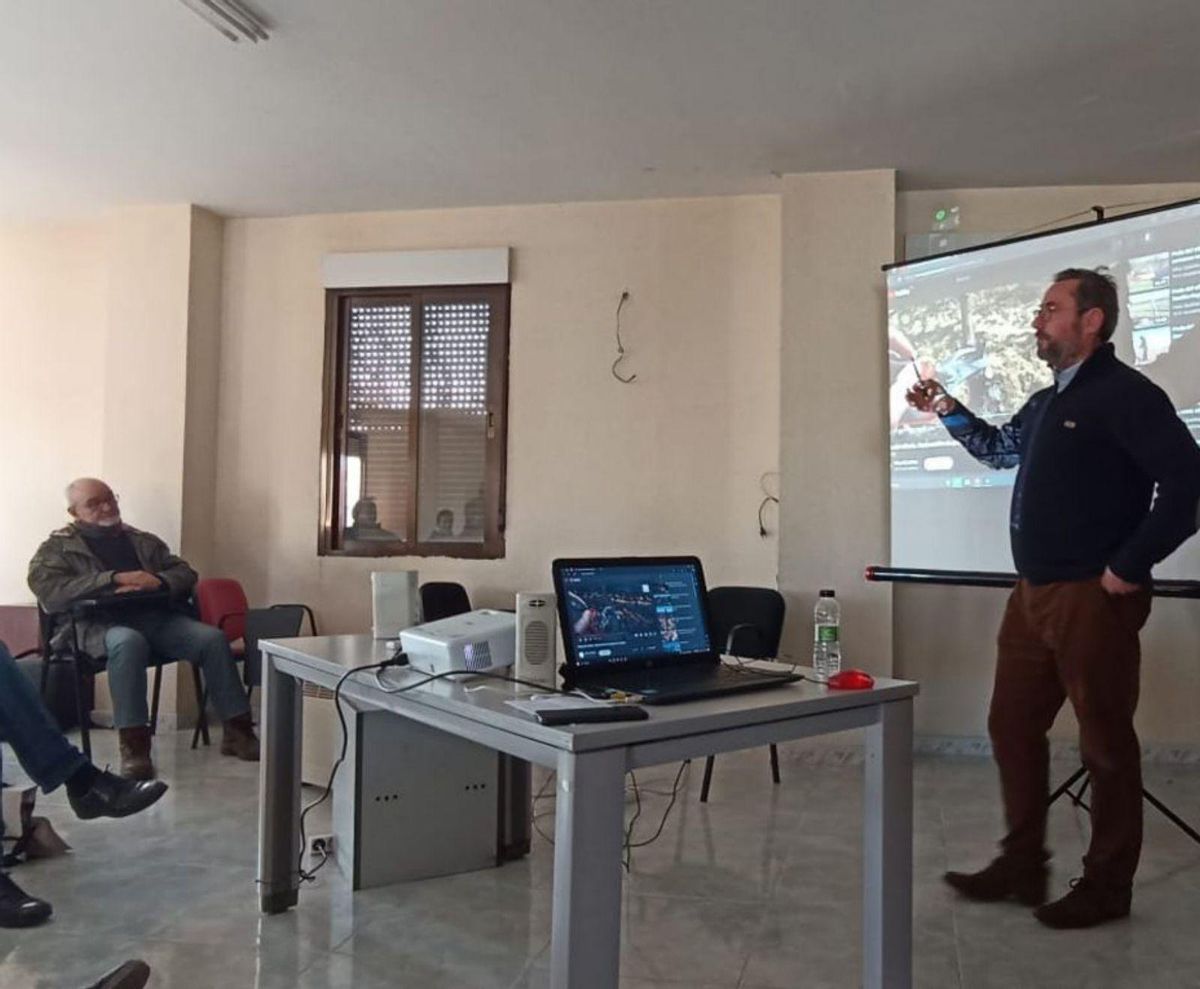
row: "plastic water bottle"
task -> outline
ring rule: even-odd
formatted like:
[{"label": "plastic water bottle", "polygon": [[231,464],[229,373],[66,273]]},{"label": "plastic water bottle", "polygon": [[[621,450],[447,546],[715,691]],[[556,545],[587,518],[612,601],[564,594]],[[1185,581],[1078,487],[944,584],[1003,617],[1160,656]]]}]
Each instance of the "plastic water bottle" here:
[{"label": "plastic water bottle", "polygon": [[833,589],[821,589],[814,611],[814,626],[813,665],[816,681],[827,682],[828,678],[841,670],[840,633],[840,608]]}]

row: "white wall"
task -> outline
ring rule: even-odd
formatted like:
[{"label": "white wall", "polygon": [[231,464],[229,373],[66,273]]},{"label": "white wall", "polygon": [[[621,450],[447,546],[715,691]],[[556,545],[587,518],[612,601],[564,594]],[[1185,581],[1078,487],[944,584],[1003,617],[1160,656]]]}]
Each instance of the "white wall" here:
[{"label": "white wall", "polygon": [[[0,603],[32,602],[25,578],[29,559],[47,532],[66,523],[64,485],[78,475],[104,477],[121,497],[123,515],[132,523],[157,533],[178,549],[184,518],[185,455],[191,442],[190,500],[193,507],[192,541],[203,556],[211,543],[216,387],[216,345],[219,307],[221,219],[186,205],[125,208],[89,222],[0,228],[0,338],[6,374],[0,437],[7,467],[0,495]],[[177,695],[173,667],[164,684],[163,707],[167,722],[175,716]],[[190,695],[189,678],[181,679],[181,700]]]},{"label": "white wall", "polygon": [[[812,594],[828,581],[846,598],[847,653],[854,664],[884,670],[892,635],[896,673],[921,680],[917,728],[927,734],[982,736],[1003,593],[969,589],[868,586],[859,583],[859,566],[881,559],[886,546],[886,417],[883,410],[884,318],[878,264],[887,259],[887,238],[925,230],[934,205],[960,205],[963,230],[1000,234],[1032,227],[1098,203],[1164,202],[1200,194],[1200,186],[966,190],[891,194],[891,172],[789,177],[782,196],[238,220],[222,221],[186,206],[123,212],[96,222],[0,228],[0,341],[9,367],[0,432],[9,468],[0,497],[0,603],[27,601],[25,566],[40,538],[62,521],[61,486],[74,474],[103,472],[119,435],[132,482],[114,478],[132,522],[183,532],[188,552],[210,571],[241,577],[256,601],[306,600],[318,607],[330,631],[367,627],[367,575],[372,568],[417,566],[425,579],[461,579],[480,603],[504,604],[513,590],[547,585],[550,559],[560,553],[699,552],[714,584],[780,582],[790,600],[789,650],[805,655]],[[514,250],[509,467],[509,555],[502,561],[318,559],[316,553],[323,307],[318,265],[327,251],[513,246]],[[1159,601],[1146,631],[1140,728],[1146,740],[1200,743],[1200,609],[1192,602]],[[156,418],[119,431],[106,405],[131,394],[113,361],[143,361],[152,350],[160,356],[146,364],[168,393],[151,404]],[[782,551],[757,536],[758,477],[777,468],[783,473]],[[626,388],[610,377],[615,301],[628,288],[624,332],[637,385]],[[153,317],[111,302],[114,285],[150,285]],[[109,338],[110,308],[143,337]],[[218,266],[223,295],[219,342],[212,331]],[[1055,730],[1074,733],[1068,717]]]},{"label": "white wall", "polygon": [[191,206],[148,206],[121,211],[113,217],[106,259],[109,273],[108,320],[105,372],[106,407],[103,422],[103,457],[99,473],[122,498],[122,512],[130,523],[157,533],[173,548],[179,547],[181,531],[187,367],[189,270],[191,254]]},{"label": "white wall", "polygon": [[191,207],[191,241],[188,274],[188,325],[186,359],[184,450],[182,481],[181,547],[183,555],[202,575],[210,571],[215,517],[217,450],[217,412],[220,390],[219,361],[224,220],[208,211]]},{"label": "white wall", "polygon": [[26,582],[27,563],[46,533],[65,522],[63,488],[74,475],[100,471],[105,401],[105,349],[107,329],[107,267],[105,261],[108,231],[103,221],[58,225],[0,226],[0,351],[6,371],[0,403],[0,446],[6,463],[0,496],[0,604],[32,601]]},{"label": "white wall", "polygon": [[780,584],[789,604],[784,650],[807,663],[811,652],[812,607],[821,587],[833,587],[842,605],[843,664],[888,674],[892,669],[891,590],[863,582],[864,567],[886,561],[889,541],[886,411],[886,352],[882,342],[887,318],[881,265],[893,259],[895,174],[888,170],[785,176],[783,190],[781,415],[780,456],[782,478]]},{"label": "white wall", "polygon": [[[369,626],[369,571],[417,567],[423,579],[459,579],[477,604],[511,605],[513,591],[548,587],[551,560],[560,554],[699,553],[711,583],[776,583],[776,543],[758,536],[759,475],[776,469],[779,389],[779,200],[773,196],[732,198],[231,220],[226,225],[215,559],[222,573],[242,579],[253,602],[300,600],[317,606],[326,631],[362,630]],[[319,558],[316,554],[324,312],[319,263],[327,252],[480,247],[513,248],[506,559],[496,561]],[[639,376],[634,385],[621,385],[609,373],[615,355],[614,312],[622,289],[632,293],[621,322],[628,358],[622,368]]]}]

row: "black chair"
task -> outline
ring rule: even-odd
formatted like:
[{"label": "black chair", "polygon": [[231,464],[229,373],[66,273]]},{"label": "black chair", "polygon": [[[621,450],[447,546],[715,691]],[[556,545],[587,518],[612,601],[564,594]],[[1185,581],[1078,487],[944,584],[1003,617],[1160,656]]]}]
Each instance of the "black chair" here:
[{"label": "black chair", "polygon": [[[311,636],[319,635],[313,610],[305,604],[279,604],[264,608],[248,609],[242,616],[244,623],[242,639],[243,649],[240,657],[234,657],[243,660],[243,680],[248,690],[261,683],[261,654],[258,644],[263,639],[285,638],[298,636],[307,617]],[[199,721],[192,736],[191,749],[197,748],[201,733],[201,727]],[[199,703],[202,711],[207,712],[207,691],[200,695]]]},{"label": "black chair", "polygon": [[419,587],[423,621],[434,621],[471,611],[471,606],[467,592],[461,584],[453,582],[427,582]]},{"label": "black chair", "polygon": [[[777,656],[785,615],[785,601],[776,589],[759,587],[728,586],[709,589],[707,598],[711,631],[714,641],[724,654],[753,659],[772,659]],[[700,796],[700,802],[707,802],[715,756],[707,756]],[[780,783],[777,748],[773,743],[769,745],[772,780],[776,784]]]},{"label": "black chair", "polygon": [[[47,701],[51,666],[61,664],[70,665],[73,674],[76,714],[81,735],[81,746],[86,757],[91,758],[90,736],[92,700],[94,696],[94,677],[106,668],[106,657],[93,657],[83,652],[78,643],[77,619],[101,609],[109,611],[134,603],[134,596],[114,596],[110,598],[77,600],[65,612],[52,614],[39,607],[38,611],[43,659],[40,690],[43,701]],[[162,667],[178,659],[151,655],[151,661],[154,671],[152,690],[150,730],[152,735],[156,733],[160,702]],[[50,644],[59,621],[69,623],[70,635],[65,648],[53,649]],[[197,728],[207,746],[210,741],[205,713],[201,707]],[[197,696],[203,696],[204,690],[200,670],[194,664],[190,664]],[[138,595],[136,600],[143,605],[147,595]]]}]

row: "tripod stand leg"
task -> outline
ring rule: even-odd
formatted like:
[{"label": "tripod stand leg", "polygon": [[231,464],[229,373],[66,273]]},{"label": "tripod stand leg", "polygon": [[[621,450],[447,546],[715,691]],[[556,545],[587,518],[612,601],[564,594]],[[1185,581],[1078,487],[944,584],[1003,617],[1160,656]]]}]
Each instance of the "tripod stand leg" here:
[{"label": "tripod stand leg", "polygon": [[1070,793],[1070,789],[1079,779],[1085,775],[1087,771],[1085,767],[1082,766],[1073,774],[1050,795],[1047,806],[1051,805],[1065,793],[1069,793],[1073,802],[1078,804],[1079,798],[1075,794]]},{"label": "tripod stand leg", "polygon": [[1178,827],[1194,841],[1200,844],[1200,834],[1186,823],[1165,805],[1148,791],[1143,788],[1143,797],[1147,801]]}]

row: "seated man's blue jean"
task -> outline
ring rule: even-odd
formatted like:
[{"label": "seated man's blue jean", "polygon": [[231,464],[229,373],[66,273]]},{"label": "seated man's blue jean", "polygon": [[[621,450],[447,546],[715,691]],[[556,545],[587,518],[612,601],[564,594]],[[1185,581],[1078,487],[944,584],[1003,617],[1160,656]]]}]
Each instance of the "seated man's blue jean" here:
[{"label": "seated man's blue jean", "polygon": [[82,753],[67,741],[29,680],[21,671],[5,645],[0,642],[0,737],[10,745],[26,773],[45,793],[49,793],[65,782],[88,761]]},{"label": "seated man's blue jean", "polygon": [[238,676],[234,659],[224,634],[215,627],[169,611],[156,610],[123,617],[123,624],[110,627],[105,634],[108,680],[114,708],[114,727],[119,729],[146,725],[149,721],[147,698],[147,669],[153,655],[170,659],[182,658],[200,666],[208,696],[221,720],[226,721],[250,711],[249,700]]}]

